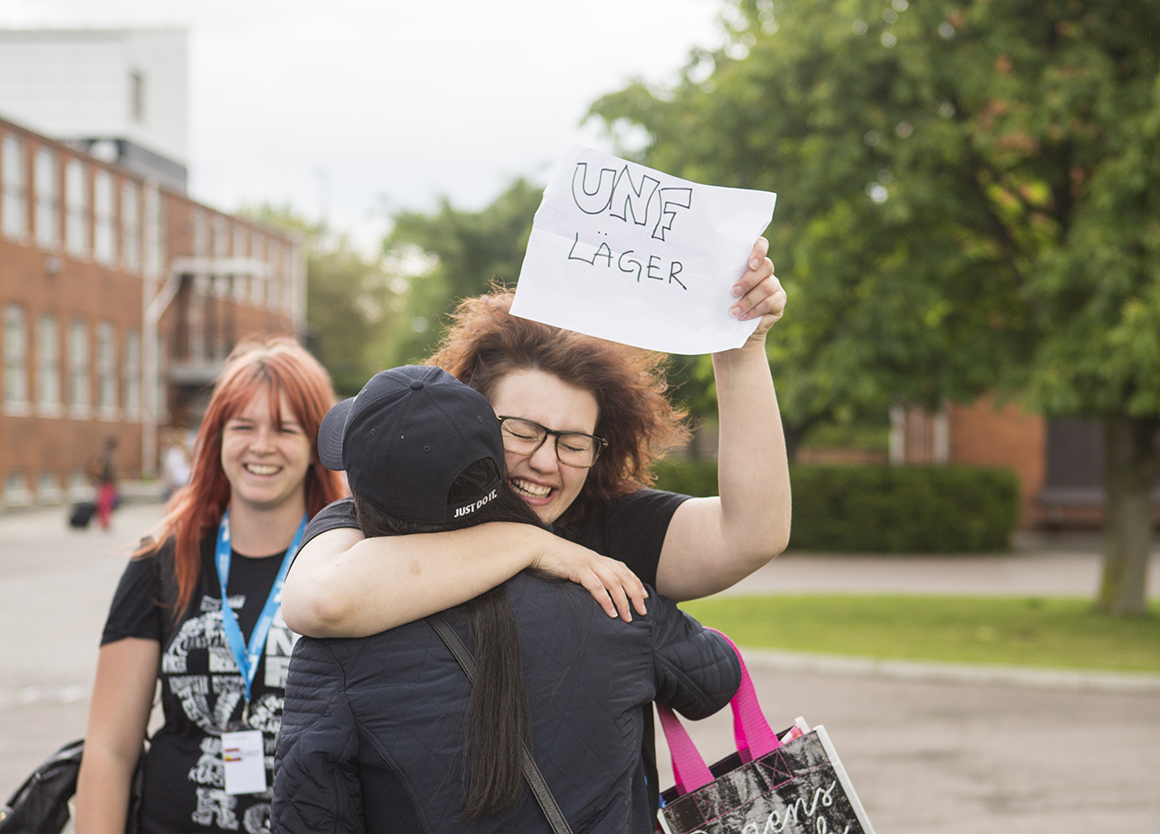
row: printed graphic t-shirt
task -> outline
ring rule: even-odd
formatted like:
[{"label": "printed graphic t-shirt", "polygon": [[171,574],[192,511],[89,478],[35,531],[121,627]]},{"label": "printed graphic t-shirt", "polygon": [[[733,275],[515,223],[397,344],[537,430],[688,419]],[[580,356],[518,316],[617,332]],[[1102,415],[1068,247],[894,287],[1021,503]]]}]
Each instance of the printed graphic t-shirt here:
[{"label": "printed graphic t-shirt", "polygon": [[[174,597],[172,540],[153,556],[131,561],[122,575],[102,637],[102,645],[129,637],[157,640],[161,644],[160,680],[164,725],[152,736],[146,760],[140,831],[144,834],[167,832],[266,834],[269,830],[271,790],[256,794],[226,795],[220,733],[239,728],[245,704],[244,683],[222,628],[221,594],[214,561],[215,537],[209,537],[200,544],[202,569],[188,609],[175,625],[165,601]],[[267,785],[271,787],[276,735],[281,723],[286,672],[296,635],[287,628],[279,612],[270,629],[252,685],[248,727],[263,731]],[[247,644],[281,565],[283,552],[259,559],[232,554],[227,595]]]}]

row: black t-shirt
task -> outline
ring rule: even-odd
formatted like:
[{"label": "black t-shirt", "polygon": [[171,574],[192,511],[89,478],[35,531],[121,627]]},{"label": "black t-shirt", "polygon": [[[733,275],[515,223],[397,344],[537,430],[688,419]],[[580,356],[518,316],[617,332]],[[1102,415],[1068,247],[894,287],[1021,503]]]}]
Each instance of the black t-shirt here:
[{"label": "black t-shirt", "polygon": [[[655,587],[660,555],[669,524],[676,510],[689,496],[650,489],[642,489],[618,498],[607,508],[590,513],[578,521],[553,528],[556,534],[601,554],[623,562],[645,583]],[[315,536],[332,529],[358,527],[353,499],[345,498],[328,505],[310,521],[304,534],[303,545]],[[659,808],[659,791],[655,744],[655,728],[652,718],[652,709],[650,705],[645,707],[646,716],[642,749],[650,797],[650,808]]]},{"label": "black t-shirt", "polygon": [[[102,645],[128,637],[158,640],[162,648],[159,673],[164,724],[150,739],[139,828],[142,834],[232,832],[236,834],[266,834],[269,830],[271,789],[259,794],[226,795],[220,733],[238,727],[244,711],[244,683],[222,628],[221,597],[214,559],[215,537],[209,536],[201,544],[202,569],[188,609],[177,623],[172,622],[172,601],[174,596],[172,540],[158,550],[156,555],[130,561],[120,581],[102,637]],[[263,731],[268,785],[272,785],[275,738],[281,723],[286,672],[296,635],[287,628],[279,612],[273,621],[252,685],[248,727]],[[283,552],[259,559],[232,554],[227,593],[247,645],[281,565]]]}]

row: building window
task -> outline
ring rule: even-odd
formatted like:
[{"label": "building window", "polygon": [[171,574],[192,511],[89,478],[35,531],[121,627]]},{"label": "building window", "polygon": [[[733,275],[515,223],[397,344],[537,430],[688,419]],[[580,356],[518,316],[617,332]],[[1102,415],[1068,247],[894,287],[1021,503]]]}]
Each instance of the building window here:
[{"label": "building window", "polygon": [[39,478],[37,488],[37,502],[41,504],[54,504],[61,503],[63,499],[63,493],[58,475],[53,472],[42,472]]},{"label": "building window", "polygon": [[37,324],[37,402],[40,413],[45,416],[59,416],[61,403],[61,376],[58,322],[55,316],[47,314],[40,317]]},{"label": "building window", "polygon": [[167,403],[165,395],[164,379],[168,377],[167,357],[164,351],[164,343],[160,333],[154,333],[152,337],[152,346],[153,356],[158,357],[157,374],[151,374],[149,379],[145,383],[149,388],[150,402],[145,406],[153,415],[160,415],[165,413],[167,409]]},{"label": "building window", "polygon": [[4,372],[4,401],[5,411],[9,413],[20,413],[27,408],[28,400],[27,355],[27,330],[24,308],[14,304],[5,305],[4,316],[4,342],[3,346]]},{"label": "building window", "polygon": [[65,230],[66,247],[69,254],[78,258],[88,257],[89,251],[88,197],[85,166],[81,161],[74,159],[67,164],[65,178],[66,225]]},{"label": "building window", "polygon": [[213,224],[213,253],[215,258],[224,258],[228,256],[229,252],[229,245],[227,224],[225,218],[221,216],[215,216]]},{"label": "building window", "polygon": [[[251,277],[249,301],[252,305],[258,308],[264,307],[265,297],[266,273],[255,270]],[[251,237],[250,255],[256,266],[264,264],[265,256],[265,240],[256,234]]]},{"label": "building window", "polygon": [[55,249],[60,241],[60,187],[56,156],[50,149],[42,148],[37,150],[34,163],[35,203],[35,234],[37,245],[46,249]]},{"label": "building window", "polygon": [[89,376],[89,356],[88,329],[85,321],[75,320],[70,324],[68,336],[68,363],[67,367],[68,379],[67,387],[68,395],[68,404],[73,414],[79,416],[87,416],[90,405]]},{"label": "building window", "polygon": [[192,225],[193,231],[192,252],[194,257],[199,258],[207,257],[210,251],[209,242],[209,227],[205,213],[195,208],[192,213]]},{"label": "building window", "polygon": [[283,289],[286,280],[285,273],[289,263],[284,247],[279,246],[272,250],[271,267],[271,282],[268,292],[268,307],[271,311],[278,312],[282,311]]},{"label": "building window", "polygon": [[69,475],[67,492],[69,500],[75,501],[82,500],[92,500],[92,483],[83,470],[72,470]]},{"label": "building window", "polygon": [[0,176],[0,189],[2,189],[2,200],[0,204],[2,219],[3,234],[11,240],[22,241],[27,232],[26,183],[22,140],[10,134],[5,136],[1,147]]},{"label": "building window", "polygon": [[295,308],[295,291],[298,269],[294,249],[288,245],[285,249],[283,276],[281,304],[280,308],[282,312],[289,314]]},{"label": "building window", "polygon": [[135,417],[140,416],[141,406],[141,340],[139,332],[135,330],[127,330],[124,337],[124,347],[122,367],[123,378],[122,385],[125,412],[130,416]]},{"label": "building window", "polygon": [[268,277],[266,291],[266,308],[272,311],[278,310],[278,296],[279,292],[282,252],[281,247],[272,242],[267,251]]},{"label": "building window", "polygon": [[3,501],[6,506],[27,506],[32,504],[32,494],[28,487],[27,477],[21,472],[10,472],[5,476]]},{"label": "building window", "polygon": [[[243,272],[234,276],[232,298],[236,301],[245,303],[249,298],[250,277],[248,273]],[[238,259],[246,258],[248,247],[248,237],[245,229],[236,225],[233,230],[233,258]]]},{"label": "building window", "polygon": [[210,289],[210,282],[207,276],[201,275],[195,278],[189,311],[190,357],[192,361],[197,362],[206,359],[206,321],[207,299]]},{"label": "building window", "polygon": [[106,171],[101,170],[95,174],[93,183],[94,225],[93,250],[94,259],[102,265],[109,266],[113,265],[115,244],[114,219],[114,195],[111,175]]},{"label": "building window", "polygon": [[146,274],[151,277],[158,276],[162,270],[163,256],[163,245],[162,210],[161,199],[159,189],[154,185],[146,187],[144,194],[144,215],[145,257],[144,266]]},{"label": "building window", "polygon": [[115,416],[117,407],[117,380],[115,356],[114,331],[113,325],[108,322],[102,322],[97,325],[95,333],[95,358],[97,407],[99,416],[107,418]]},{"label": "building window", "polygon": [[132,120],[138,123],[144,123],[146,114],[145,97],[146,91],[145,74],[139,70],[134,70],[129,73],[130,93],[130,115]]},{"label": "building window", "polygon": [[140,269],[141,235],[139,188],[135,182],[127,181],[123,183],[121,195],[122,263],[127,271],[135,273]]}]

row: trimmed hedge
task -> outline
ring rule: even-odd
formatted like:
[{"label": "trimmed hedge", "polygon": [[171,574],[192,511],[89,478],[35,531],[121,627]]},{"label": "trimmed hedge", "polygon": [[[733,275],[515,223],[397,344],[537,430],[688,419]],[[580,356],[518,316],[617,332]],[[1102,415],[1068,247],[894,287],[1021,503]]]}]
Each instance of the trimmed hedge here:
[{"label": "trimmed hedge", "polygon": [[656,463],[654,467],[657,478],[655,488],[693,496],[713,496],[718,494],[717,465],[715,461],[690,460],[686,461],[663,460]]},{"label": "trimmed hedge", "polygon": [[[1008,470],[953,466],[844,466],[800,465],[791,467],[793,515],[790,549],[837,552],[934,553],[994,552],[1008,549],[1019,516],[1019,486],[1017,476]],[[717,493],[715,462],[665,462],[657,466],[657,487],[692,495],[713,495]]]}]

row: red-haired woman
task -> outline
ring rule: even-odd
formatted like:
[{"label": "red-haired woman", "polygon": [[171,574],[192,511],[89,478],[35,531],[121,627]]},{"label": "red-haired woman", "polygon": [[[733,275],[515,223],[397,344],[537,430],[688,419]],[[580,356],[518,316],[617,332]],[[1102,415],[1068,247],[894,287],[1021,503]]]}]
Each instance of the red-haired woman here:
[{"label": "red-haired woman", "polygon": [[[495,524],[432,535],[363,539],[350,501],[328,508],[312,523],[287,584],[284,601],[287,620],[295,630],[313,637],[364,637],[466,602],[529,567],[541,568],[584,585],[612,616],[644,612],[642,580],[676,601],[697,598],[725,589],[772,559],[787,545],[790,525],[790,489],[784,437],[765,348],[766,333],[781,316],[786,299],[767,256],[768,242],[759,238],[746,271],[734,284],[732,314],[743,320],[761,319],[743,347],[713,355],[719,414],[719,497],[695,498],[649,489],[653,457],[684,437],[681,415],[667,402],[659,356],[510,316],[511,294],[497,293],[462,302],[440,351],[429,360],[485,395],[502,421],[508,482],[552,532],[525,525]],[[503,555],[480,560],[479,552]]]},{"label": "red-haired woman", "polygon": [[309,517],[346,493],[339,475],[321,466],[315,449],[318,427],[335,399],[327,373],[309,353],[290,339],[241,344],[230,356],[217,382],[196,441],[195,461],[190,482],[174,495],[158,528],[129,564],[118,587],[102,637],[78,788],[76,829],[80,834],[117,833],[125,831],[132,777],[142,750],[156,685],[160,679],[164,724],[152,737],[144,764],[144,793],[137,821],[142,832],[267,832],[274,743],[282,712],[285,671],[294,638],[280,615],[281,584]]}]

